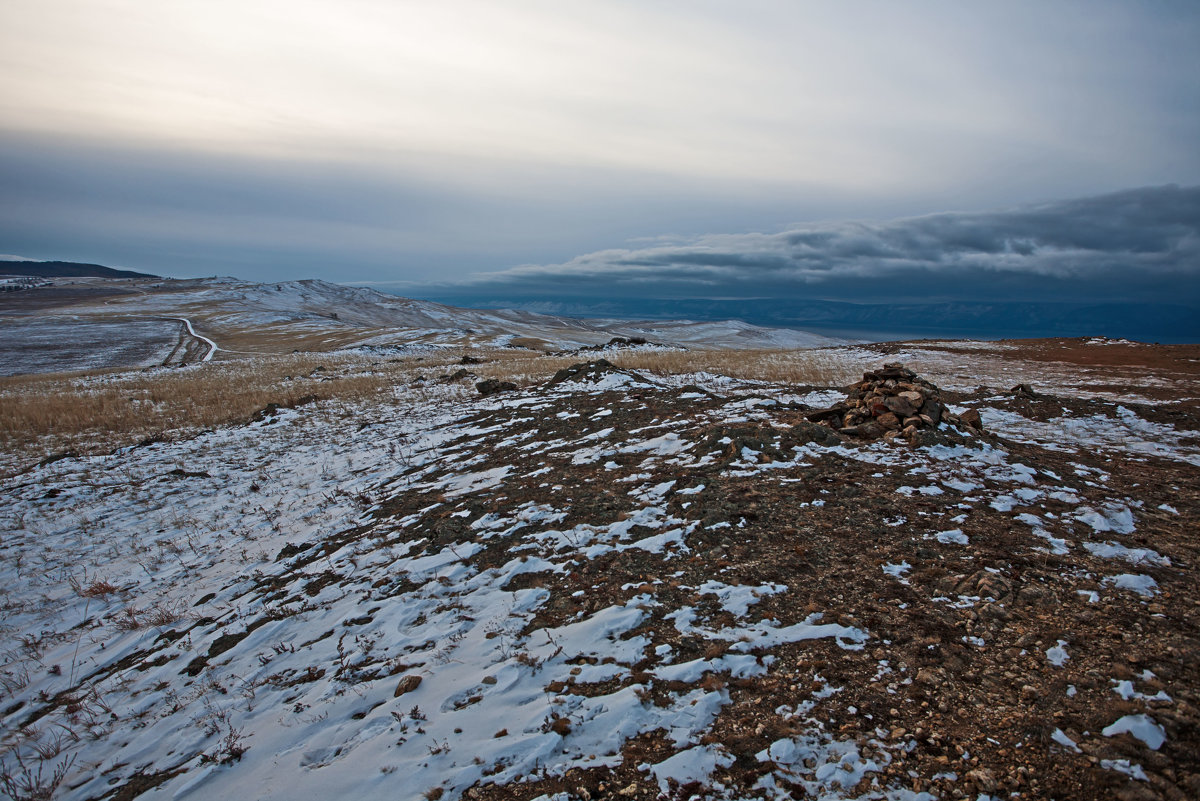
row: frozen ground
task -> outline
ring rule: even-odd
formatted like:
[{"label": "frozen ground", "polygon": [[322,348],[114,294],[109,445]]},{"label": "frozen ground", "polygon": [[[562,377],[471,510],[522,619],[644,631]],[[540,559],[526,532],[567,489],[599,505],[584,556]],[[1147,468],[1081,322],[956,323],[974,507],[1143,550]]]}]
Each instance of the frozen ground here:
[{"label": "frozen ground", "polygon": [[38,317],[8,318],[0,323],[0,376],[18,374],[153,366],[162,364],[174,352],[179,340],[179,322],[163,319],[120,321],[74,317]]},{"label": "frozen ground", "polygon": [[1091,400],[1087,425],[1064,426],[1061,413],[986,392],[947,398],[980,409],[990,433],[978,438],[947,430],[914,449],[848,441],[803,419],[803,410],[839,396],[706,376],[705,391],[598,367],[569,380],[483,399],[456,383],[372,405],[314,404],[186,439],[51,463],[4,481],[0,557],[0,705],[4,771],[13,780],[60,777],[59,798],[658,798],[821,798],[1184,797],[1198,793],[1198,731],[1195,429],[1146,420],[1150,408]]},{"label": "frozen ground", "polygon": [[508,310],[463,309],[314,280],[261,284],[228,277],[174,281],[88,279],[85,286],[55,286],[9,294],[0,323],[0,341],[6,346],[0,374],[46,372],[103,367],[140,367],[165,361],[173,347],[163,336],[165,318],[188,321],[188,332],[195,345],[184,361],[208,360],[220,350],[264,354],[363,348],[404,348],[417,344],[429,346],[508,346],[563,350],[603,345],[615,337],[646,339],[664,346],[737,349],[810,347],[834,344],[837,340],[802,331],[760,328],[737,321],[710,322],[670,321],[646,323],[612,320],[584,320]]}]

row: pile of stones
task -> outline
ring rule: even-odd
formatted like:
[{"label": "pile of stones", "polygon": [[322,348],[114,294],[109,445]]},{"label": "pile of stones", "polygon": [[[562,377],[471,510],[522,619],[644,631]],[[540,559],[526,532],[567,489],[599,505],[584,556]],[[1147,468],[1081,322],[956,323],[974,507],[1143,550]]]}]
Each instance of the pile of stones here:
[{"label": "pile of stones", "polygon": [[919,444],[921,431],[936,429],[943,423],[959,426],[971,433],[980,433],[983,427],[978,412],[972,409],[958,415],[951,413],[941,401],[939,388],[898,363],[887,363],[881,370],[864,372],[863,379],[847,388],[849,394],[846,400],[827,408],[805,414],[808,420],[830,428],[845,436],[868,440],[883,439],[890,442],[901,440],[913,445]]}]

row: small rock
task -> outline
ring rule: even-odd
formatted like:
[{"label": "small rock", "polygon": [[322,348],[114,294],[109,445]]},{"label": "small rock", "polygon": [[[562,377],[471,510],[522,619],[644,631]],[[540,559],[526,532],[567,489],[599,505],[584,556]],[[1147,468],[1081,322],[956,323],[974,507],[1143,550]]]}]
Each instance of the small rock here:
[{"label": "small rock", "polygon": [[415,674],[410,674],[403,677],[399,682],[394,692],[394,697],[399,697],[416,689],[422,683],[422,676]]},{"label": "small rock", "polygon": [[983,422],[977,409],[969,409],[958,416],[959,420],[964,424],[978,431],[983,431]]},{"label": "small rock", "polygon": [[912,416],[918,411],[920,407],[919,403],[914,403],[909,395],[916,393],[902,393],[902,394],[885,398],[883,402],[888,409],[900,417],[907,417]]},{"label": "small rock", "polygon": [[916,678],[917,682],[929,686],[933,686],[940,683],[940,678],[934,670],[927,667],[925,667],[918,670]]},{"label": "small rock", "polygon": [[513,382],[500,381],[496,379],[487,379],[477,383],[476,388],[480,394],[484,397],[499,393],[511,391],[515,391],[517,387]]},{"label": "small rock", "polygon": [[896,414],[890,411],[880,415],[877,419],[877,422],[885,428],[889,430],[897,430],[901,428],[900,420]]},{"label": "small rock", "polygon": [[849,436],[873,439],[881,437],[885,433],[885,428],[877,422],[873,421],[862,423],[862,424],[839,429],[839,433]]},{"label": "small rock", "polygon": [[967,772],[965,778],[969,781],[971,781],[981,790],[988,793],[995,791],[997,784],[994,775],[990,770],[979,768]]}]

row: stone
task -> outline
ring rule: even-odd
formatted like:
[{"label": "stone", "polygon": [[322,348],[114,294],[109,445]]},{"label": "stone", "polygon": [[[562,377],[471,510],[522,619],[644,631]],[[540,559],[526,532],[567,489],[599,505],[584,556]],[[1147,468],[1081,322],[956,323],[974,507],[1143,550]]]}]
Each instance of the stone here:
[{"label": "stone", "polygon": [[889,430],[898,430],[902,427],[898,418],[897,415],[891,412],[888,412],[877,416],[876,421],[885,428]]},{"label": "stone", "polygon": [[849,436],[869,439],[873,439],[881,437],[885,431],[884,427],[877,422],[873,420],[861,424],[840,429],[839,433]]},{"label": "stone", "polygon": [[844,404],[836,404],[828,408],[805,413],[805,418],[811,422],[822,422],[835,419],[840,419],[848,409],[849,407]]},{"label": "stone", "polygon": [[554,386],[567,381],[579,382],[596,383],[610,373],[619,372],[615,366],[606,359],[602,358],[593,361],[578,363],[557,371],[553,377],[547,382],[547,386]]},{"label": "stone", "polygon": [[394,697],[399,697],[416,689],[422,682],[422,676],[415,674],[410,674],[401,678],[394,692]]},{"label": "stone", "polygon": [[941,679],[933,668],[923,667],[918,670],[916,678],[918,683],[928,686],[935,686],[941,683]]},{"label": "stone", "polygon": [[965,778],[969,781],[973,782],[978,788],[984,792],[991,793],[996,789],[997,783],[994,775],[990,770],[979,768],[967,772]]},{"label": "stone", "polygon": [[983,431],[983,422],[977,409],[969,409],[958,416],[959,420],[964,424],[978,431]]},{"label": "stone", "polygon": [[919,410],[919,405],[914,403],[905,393],[900,395],[890,396],[884,399],[883,404],[892,412],[901,417],[908,417],[913,415]]},{"label": "stone", "polygon": [[494,394],[516,390],[517,386],[513,382],[500,381],[496,379],[487,379],[477,383],[476,388],[480,395],[486,397]]}]

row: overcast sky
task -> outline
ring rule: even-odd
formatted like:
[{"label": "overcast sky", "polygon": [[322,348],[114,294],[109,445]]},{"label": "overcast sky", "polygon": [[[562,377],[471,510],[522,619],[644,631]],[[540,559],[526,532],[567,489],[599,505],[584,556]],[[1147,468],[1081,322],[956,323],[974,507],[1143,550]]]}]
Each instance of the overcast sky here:
[{"label": "overcast sky", "polygon": [[[35,258],[91,261],[176,276],[230,274],[263,281],[307,277],[388,284],[419,294],[427,282],[476,282],[541,289],[585,275],[630,278],[632,266],[677,283],[707,282],[714,293],[751,280],[765,292],[777,277],[817,288],[832,271],[865,287],[882,275],[952,264],[957,278],[999,274],[1086,279],[1091,262],[1113,271],[1196,282],[1197,187],[1200,176],[1200,4],[1193,2],[914,2],[443,0],[437,3],[394,0],[6,0],[0,4],[0,252]],[[1096,221],[1150,228],[1081,240],[1070,238]],[[1147,242],[1162,250],[1159,258],[1124,257]],[[963,245],[966,228],[985,245]]]}]

